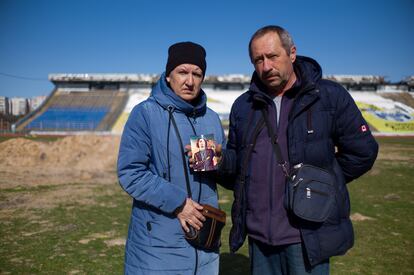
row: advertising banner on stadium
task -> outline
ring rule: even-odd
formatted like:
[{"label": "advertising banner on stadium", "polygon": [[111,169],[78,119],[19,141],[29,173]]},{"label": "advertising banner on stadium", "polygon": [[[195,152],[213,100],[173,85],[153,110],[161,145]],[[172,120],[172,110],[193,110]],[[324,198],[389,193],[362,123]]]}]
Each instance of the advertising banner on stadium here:
[{"label": "advertising banner on stadium", "polygon": [[373,132],[376,132],[388,134],[414,134],[414,110],[406,105],[397,102],[392,108],[386,108],[379,106],[365,103],[357,101],[357,104],[363,115],[365,119],[371,126]]}]

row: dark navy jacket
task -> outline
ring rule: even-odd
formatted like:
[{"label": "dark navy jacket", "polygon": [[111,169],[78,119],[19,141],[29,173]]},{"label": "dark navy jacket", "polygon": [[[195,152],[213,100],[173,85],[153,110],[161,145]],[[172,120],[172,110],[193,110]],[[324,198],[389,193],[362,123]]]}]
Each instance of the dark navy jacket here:
[{"label": "dark navy jacket", "polygon": [[[288,161],[291,166],[300,163],[310,164],[331,170],[335,174],[337,186],[336,204],[329,217],[324,223],[308,223],[304,221],[298,221],[302,241],[310,264],[314,265],[332,256],[344,254],[353,244],[354,238],[352,225],[350,219],[350,203],[346,184],[362,175],[371,168],[377,156],[378,146],[367,125],[350,94],[339,84],[321,78],[322,72],[318,63],[310,58],[298,56],[294,64],[294,70],[300,82],[300,88],[293,91],[288,96],[293,97],[293,104],[289,112],[287,132]],[[268,153],[272,151],[269,137],[260,133],[267,130],[264,126],[261,108],[274,108],[272,99],[265,93],[265,88],[254,73],[251,84],[262,89],[251,89],[239,97],[233,104],[230,116],[229,138],[219,171],[228,188],[234,189],[234,200],[232,208],[232,216],[233,226],[230,233],[230,247],[233,252],[237,251],[242,245],[248,232],[246,232],[246,208],[252,192],[248,193],[249,183],[253,181],[268,180],[276,164],[274,155]],[[252,152],[263,156],[259,165],[251,161]],[[278,226],[268,222],[262,226]],[[254,173],[252,169],[260,169],[260,173]],[[258,204],[267,202],[259,199]],[[248,205],[255,205],[250,200]],[[268,146],[260,145],[268,142]]]}]

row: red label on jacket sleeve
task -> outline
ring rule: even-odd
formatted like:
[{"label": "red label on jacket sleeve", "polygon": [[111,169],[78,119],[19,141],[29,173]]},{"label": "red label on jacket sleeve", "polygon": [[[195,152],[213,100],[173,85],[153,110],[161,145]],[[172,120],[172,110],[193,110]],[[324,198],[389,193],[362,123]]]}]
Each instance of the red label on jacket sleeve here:
[{"label": "red label on jacket sleeve", "polygon": [[368,126],[366,125],[362,125],[361,128],[361,132],[365,132],[368,131]]}]

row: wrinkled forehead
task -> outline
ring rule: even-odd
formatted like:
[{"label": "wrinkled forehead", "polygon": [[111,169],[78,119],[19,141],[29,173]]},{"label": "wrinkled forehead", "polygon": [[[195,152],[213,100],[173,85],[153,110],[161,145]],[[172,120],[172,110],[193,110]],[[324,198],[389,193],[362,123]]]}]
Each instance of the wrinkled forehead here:
[{"label": "wrinkled forehead", "polygon": [[202,73],[202,69],[197,65],[188,63],[183,63],[185,64],[181,64],[174,68],[176,69],[173,70],[179,70],[196,71]]}]

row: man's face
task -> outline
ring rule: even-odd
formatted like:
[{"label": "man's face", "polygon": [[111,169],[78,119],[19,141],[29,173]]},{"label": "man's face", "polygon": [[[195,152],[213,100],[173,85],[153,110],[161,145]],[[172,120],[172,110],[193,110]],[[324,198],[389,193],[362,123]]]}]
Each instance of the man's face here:
[{"label": "man's face", "polygon": [[197,65],[189,64],[182,64],[173,69],[170,74],[166,78],[167,82],[169,83],[172,90],[180,97],[185,101],[190,102],[197,98],[200,92],[201,86],[203,79],[203,73],[201,69]]},{"label": "man's face", "polygon": [[251,54],[252,62],[255,68],[255,70],[261,80],[270,91],[275,92],[281,91],[286,84],[293,73],[293,63],[296,58],[296,49],[293,45],[289,56],[283,47],[278,34],[274,32],[269,32],[260,37],[254,39],[251,44]]},{"label": "man's face", "polygon": [[198,146],[200,151],[206,150],[205,149],[206,143],[204,139],[199,139]]}]

